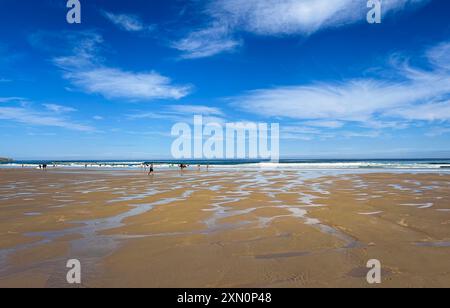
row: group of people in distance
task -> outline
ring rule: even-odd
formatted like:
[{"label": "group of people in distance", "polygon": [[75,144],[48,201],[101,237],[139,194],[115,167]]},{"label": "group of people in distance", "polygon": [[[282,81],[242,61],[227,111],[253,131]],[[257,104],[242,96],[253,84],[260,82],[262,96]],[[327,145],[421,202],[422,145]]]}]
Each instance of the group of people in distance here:
[{"label": "group of people in distance", "polygon": [[[154,163],[145,163],[141,165],[141,169],[143,167],[145,172],[146,172],[148,167],[148,175],[151,175],[155,173],[155,170]],[[183,171],[189,167],[191,167],[190,166],[184,163],[181,163],[177,165],[180,170]],[[48,165],[46,164],[39,164],[38,167],[41,170],[47,170]],[[84,164],[84,168],[86,169],[88,168],[88,164]],[[199,171],[201,170],[201,165],[199,165],[197,166]],[[169,165],[174,168],[175,164],[174,164]],[[207,164],[206,169],[209,170],[209,165],[208,166]],[[53,164],[53,167],[56,167],[56,164]],[[24,166],[26,165],[22,165],[22,168],[26,167]]]},{"label": "group of people in distance", "polygon": [[[149,168],[148,175],[153,175],[155,172],[154,163],[150,163],[152,164],[143,164],[144,169],[146,172],[147,168]],[[178,168],[182,171],[188,168],[189,166],[189,165],[182,163],[180,164],[178,164]],[[201,165],[198,165],[198,170],[202,169],[201,168]],[[208,164],[206,168],[209,169],[209,165]],[[173,166],[172,164],[171,166]]]}]

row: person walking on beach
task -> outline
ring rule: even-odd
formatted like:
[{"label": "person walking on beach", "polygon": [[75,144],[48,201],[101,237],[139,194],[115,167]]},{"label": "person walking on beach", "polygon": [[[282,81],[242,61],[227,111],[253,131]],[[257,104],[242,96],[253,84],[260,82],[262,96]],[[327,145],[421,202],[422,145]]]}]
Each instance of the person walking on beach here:
[{"label": "person walking on beach", "polygon": [[150,167],[148,175],[153,175],[154,173],[154,164],[152,163]]}]

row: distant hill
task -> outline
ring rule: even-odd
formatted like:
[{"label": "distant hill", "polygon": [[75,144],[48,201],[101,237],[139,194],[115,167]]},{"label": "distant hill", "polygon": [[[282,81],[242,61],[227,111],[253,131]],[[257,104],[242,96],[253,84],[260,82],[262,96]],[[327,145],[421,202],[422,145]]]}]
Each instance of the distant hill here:
[{"label": "distant hill", "polygon": [[0,163],[11,162],[12,160],[8,158],[4,158],[0,157]]}]

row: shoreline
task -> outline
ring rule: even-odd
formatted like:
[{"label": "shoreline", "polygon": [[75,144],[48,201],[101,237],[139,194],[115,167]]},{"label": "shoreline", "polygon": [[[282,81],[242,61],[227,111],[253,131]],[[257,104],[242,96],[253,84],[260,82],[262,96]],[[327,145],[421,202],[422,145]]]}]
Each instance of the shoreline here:
[{"label": "shoreline", "polygon": [[[201,172],[216,171],[243,172],[246,171],[275,171],[298,172],[335,172],[337,176],[339,173],[348,174],[353,172],[358,174],[383,173],[391,174],[404,173],[437,173],[450,174],[450,168],[419,168],[376,168],[340,167],[331,168],[333,167],[310,168],[286,166],[279,165],[275,166],[241,165],[210,165],[206,168],[207,165],[201,165],[200,170],[197,165],[190,165],[183,171],[190,172],[203,171]],[[121,172],[134,172],[138,173],[143,172],[149,168],[139,167],[86,167],[76,166],[72,167],[66,166],[48,166],[46,171],[63,172],[61,171],[74,172],[93,172],[97,171],[102,172],[107,171],[120,173]],[[0,165],[0,171],[4,170],[27,171],[41,171],[38,166],[12,166]],[[179,166],[161,166],[155,165],[155,169],[156,173],[161,172],[173,172],[180,171]]]},{"label": "shoreline", "polygon": [[68,168],[122,169],[140,169],[151,164],[160,169],[165,169],[176,168],[180,164],[204,168],[208,166],[216,168],[239,169],[245,168],[248,169],[254,168],[267,169],[292,169],[296,170],[309,169],[316,169],[320,170],[333,169],[369,169],[395,170],[399,169],[450,170],[450,159],[441,158],[437,159],[281,159],[277,161],[257,160],[155,160],[151,161],[141,160],[89,160],[71,161],[31,160],[15,161],[11,163],[3,164],[0,163],[0,168],[24,167],[31,168],[44,164],[49,167]]}]

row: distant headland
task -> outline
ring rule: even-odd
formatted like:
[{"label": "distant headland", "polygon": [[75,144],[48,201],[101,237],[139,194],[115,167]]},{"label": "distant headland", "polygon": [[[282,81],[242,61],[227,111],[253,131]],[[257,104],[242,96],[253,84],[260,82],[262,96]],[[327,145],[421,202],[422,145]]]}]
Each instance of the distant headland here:
[{"label": "distant headland", "polygon": [[12,162],[12,159],[0,157],[0,163],[11,162]]}]

